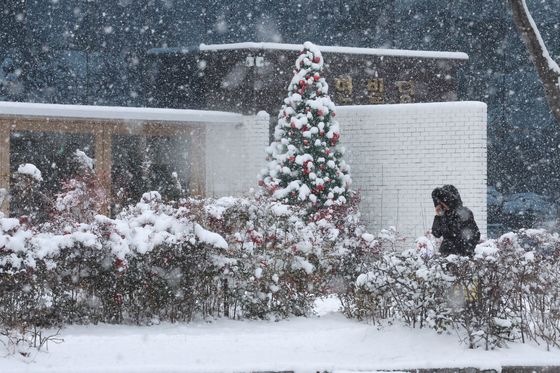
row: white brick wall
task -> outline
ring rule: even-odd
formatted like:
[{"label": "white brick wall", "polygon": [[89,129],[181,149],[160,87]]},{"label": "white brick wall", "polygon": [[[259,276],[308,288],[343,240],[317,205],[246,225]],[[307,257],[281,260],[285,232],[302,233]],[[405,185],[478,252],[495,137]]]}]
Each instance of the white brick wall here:
[{"label": "white brick wall", "polygon": [[206,196],[217,197],[233,195],[240,196],[247,193],[249,189],[257,187],[257,177],[260,171],[265,165],[265,149],[268,145],[269,115],[263,112],[253,116],[243,116],[243,122],[236,125],[211,125],[206,127],[205,149],[206,159]]},{"label": "white brick wall", "polygon": [[430,194],[434,187],[452,183],[458,188],[465,205],[472,210],[483,235],[486,235],[486,188],[487,182],[486,151],[486,104],[478,102],[443,103],[337,107],[337,118],[341,127],[341,141],[347,149],[346,160],[352,166],[353,188],[361,193],[361,209],[363,217],[372,233],[393,225],[404,237],[417,237],[431,228],[434,210]]},{"label": "white brick wall", "polygon": [[[352,168],[353,188],[361,193],[361,209],[363,217],[372,233],[393,225],[405,237],[414,238],[424,234],[431,226],[434,211],[431,196],[434,187],[453,183],[459,190],[465,205],[472,210],[483,235],[486,235],[486,104],[478,102],[444,103],[364,106],[342,106],[337,108],[337,118],[341,127],[341,142],[348,149],[345,157]],[[235,126],[209,126],[206,130],[206,192],[208,196],[241,195],[257,185],[257,175],[265,165],[265,148],[268,144],[268,115],[261,114],[256,116],[245,116],[243,122]]]}]

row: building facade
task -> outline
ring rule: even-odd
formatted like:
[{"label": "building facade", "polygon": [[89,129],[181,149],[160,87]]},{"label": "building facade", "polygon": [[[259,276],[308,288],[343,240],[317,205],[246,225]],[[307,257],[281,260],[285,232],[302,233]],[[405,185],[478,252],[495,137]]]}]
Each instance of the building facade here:
[{"label": "building facade", "polygon": [[[257,175],[265,165],[265,148],[268,143],[269,114],[263,112],[244,115],[235,113],[171,109],[136,109],[116,107],[0,103],[0,141],[7,146],[0,147],[0,189],[9,189],[14,174],[21,163],[34,163],[43,174],[43,190],[52,195],[63,180],[72,176],[65,168],[65,162],[76,149],[83,150],[96,161],[96,171],[109,197],[105,212],[113,212],[119,203],[136,203],[146,190],[158,190],[165,198],[169,191],[167,181],[173,172],[190,195],[214,197],[247,195],[257,184]],[[401,238],[399,247],[410,247],[416,237],[423,235],[430,229],[434,211],[430,192],[438,185],[453,184],[458,187],[467,206],[472,209],[482,233],[486,234],[486,105],[479,102],[438,103],[346,106],[338,108],[337,117],[342,129],[341,141],[347,150],[345,157],[351,167],[354,190],[360,193],[361,202],[360,209],[364,222],[373,234],[391,226],[395,227]],[[142,164],[150,164],[149,174],[159,176],[156,181],[142,178]],[[156,151],[131,152],[139,143]],[[11,207],[5,201],[2,210],[9,213]]]}]

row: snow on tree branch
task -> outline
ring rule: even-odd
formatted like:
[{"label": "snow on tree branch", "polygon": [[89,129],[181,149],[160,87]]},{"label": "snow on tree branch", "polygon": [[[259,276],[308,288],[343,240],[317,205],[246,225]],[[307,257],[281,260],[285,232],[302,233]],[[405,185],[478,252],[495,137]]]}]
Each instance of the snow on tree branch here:
[{"label": "snow on tree branch", "polygon": [[291,205],[300,204],[313,209],[346,204],[351,183],[350,168],[342,159],[344,148],[339,144],[340,128],[335,118],[335,106],[328,94],[328,84],[321,76],[324,60],[318,47],[307,41],[295,64],[294,75],[289,85],[288,94],[280,111],[273,142],[267,149],[268,161],[267,169],[262,171],[259,182],[275,199]]},{"label": "snow on tree branch", "polygon": [[550,69],[556,73],[560,75],[560,67],[552,58],[549,53],[536,24],[526,4],[526,0],[522,0],[522,4],[524,8],[524,10],[527,15],[528,20],[531,26],[540,46],[542,50],[542,55],[546,60]]},{"label": "snow on tree branch", "polygon": [[532,61],[537,71],[539,78],[544,86],[545,94],[549,106],[558,123],[560,124],[560,68],[550,55],[542,38],[534,20],[531,15],[525,0],[508,0],[512,10],[514,22],[529,53]]}]

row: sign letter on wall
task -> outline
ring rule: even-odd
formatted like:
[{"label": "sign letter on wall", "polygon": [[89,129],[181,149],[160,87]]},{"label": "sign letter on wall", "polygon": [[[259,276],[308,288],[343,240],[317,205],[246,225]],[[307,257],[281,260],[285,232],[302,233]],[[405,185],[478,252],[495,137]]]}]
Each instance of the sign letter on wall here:
[{"label": "sign letter on wall", "polygon": [[396,84],[398,88],[400,103],[410,103],[414,102],[414,81],[410,80],[408,81],[397,81]]},{"label": "sign letter on wall", "polygon": [[338,104],[351,104],[352,102],[353,85],[352,81],[352,77],[348,76],[344,76],[335,79],[336,100]]},{"label": "sign letter on wall", "polygon": [[384,78],[375,78],[373,79],[369,79],[367,82],[368,102],[371,104],[383,104],[385,101],[385,97]]}]

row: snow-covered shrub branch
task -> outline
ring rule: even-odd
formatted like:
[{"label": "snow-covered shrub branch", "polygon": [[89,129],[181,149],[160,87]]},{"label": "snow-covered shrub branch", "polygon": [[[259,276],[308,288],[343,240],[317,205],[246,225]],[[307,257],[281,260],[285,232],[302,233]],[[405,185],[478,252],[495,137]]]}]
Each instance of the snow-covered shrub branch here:
[{"label": "snow-covered shrub branch", "polygon": [[0,324],[8,326],[34,325],[41,326],[66,323],[113,322],[149,323],[164,320],[190,320],[196,317],[276,318],[311,314],[314,300],[334,289],[344,291],[357,272],[358,254],[372,245],[359,221],[355,203],[322,210],[310,219],[302,208],[284,205],[267,197],[207,199],[187,199],[173,205],[163,203],[157,191],[144,194],[141,202],[124,210],[114,219],[98,215],[84,223],[73,219],[64,224],[55,222],[32,225],[26,220],[0,218],[0,291],[3,301],[0,305]]},{"label": "snow-covered shrub branch", "polygon": [[285,205],[268,197],[262,196],[255,199],[244,199],[222,198],[205,206],[208,215],[209,227],[215,231],[222,232],[229,244],[230,259],[236,259],[227,265],[227,273],[230,278],[226,296],[236,304],[228,304],[235,317],[240,313],[246,317],[261,318],[270,316],[283,317],[290,315],[306,315],[311,314],[314,300],[319,296],[334,292],[346,292],[357,270],[363,252],[369,248],[370,243],[361,237],[367,233],[359,221],[356,198],[343,206],[334,206],[320,210],[311,217],[305,208],[292,205]]},{"label": "snow-covered shrub branch", "polygon": [[[356,295],[346,311],[356,317],[377,320],[400,320],[414,327],[429,327],[441,332],[451,329],[456,330],[471,348],[479,347],[492,348],[501,346],[508,341],[529,340],[557,346],[560,334],[560,266],[558,259],[560,252],[560,238],[543,230],[523,230],[517,233],[511,233],[477,246],[475,258],[458,257],[453,255],[447,257],[431,256],[422,246],[400,253],[384,253],[368,264],[368,270],[358,276]],[[423,246],[428,240],[422,240]]]},{"label": "snow-covered shrub branch", "polygon": [[31,360],[39,351],[48,351],[50,343],[59,344],[64,341],[59,335],[60,329],[53,333],[43,331],[43,330],[35,326],[29,328],[25,326],[17,330],[9,328],[0,329],[0,356],[4,357],[18,354],[21,359],[21,357]]}]

